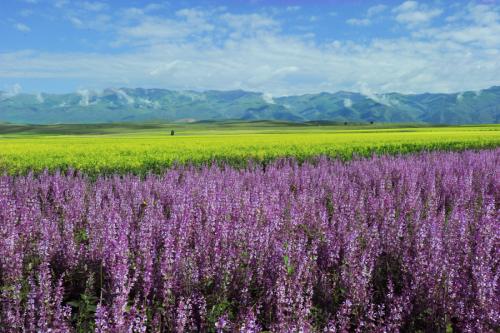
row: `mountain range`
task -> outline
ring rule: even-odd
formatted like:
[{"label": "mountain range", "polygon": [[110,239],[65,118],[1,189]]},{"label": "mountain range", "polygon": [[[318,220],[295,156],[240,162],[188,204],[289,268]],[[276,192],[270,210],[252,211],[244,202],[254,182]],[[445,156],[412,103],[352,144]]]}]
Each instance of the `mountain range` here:
[{"label": "mountain range", "polygon": [[88,123],[162,121],[188,122],[208,120],[277,120],[297,122],[314,121],[357,122],[412,122],[442,124],[461,124],[500,123],[500,85],[483,90],[458,93],[447,93],[402,94],[398,93],[376,94],[364,94],[353,92],[346,92],[307,94],[294,96],[274,97],[268,94],[240,90],[226,91],[175,91],[162,89],[124,88],[110,88],[99,92],[86,90],[65,94],[16,94],[0,91],[0,122],[37,124],[74,123]]}]

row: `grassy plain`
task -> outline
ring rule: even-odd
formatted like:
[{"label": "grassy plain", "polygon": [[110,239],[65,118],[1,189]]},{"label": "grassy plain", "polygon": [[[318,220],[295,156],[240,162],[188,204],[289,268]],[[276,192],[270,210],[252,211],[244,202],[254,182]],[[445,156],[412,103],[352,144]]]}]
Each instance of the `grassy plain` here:
[{"label": "grassy plain", "polygon": [[[500,125],[445,127],[426,127],[413,124],[373,124],[350,124],[346,126],[342,124],[314,123],[298,124],[274,122],[224,122],[208,123],[182,124],[148,123],[138,124],[68,125],[51,125],[45,126],[0,124],[0,171],[10,174],[23,174],[30,171],[39,172],[45,169],[52,170],[74,168],[89,174],[134,173],[158,172],[176,163],[187,163],[200,164],[214,161],[225,162],[235,165],[243,165],[250,160],[264,162],[281,157],[294,157],[302,161],[319,155],[348,159],[355,155],[362,156],[386,153],[396,154],[432,150],[452,150],[500,147]],[[175,130],[175,136],[170,135],[170,129]]]}]

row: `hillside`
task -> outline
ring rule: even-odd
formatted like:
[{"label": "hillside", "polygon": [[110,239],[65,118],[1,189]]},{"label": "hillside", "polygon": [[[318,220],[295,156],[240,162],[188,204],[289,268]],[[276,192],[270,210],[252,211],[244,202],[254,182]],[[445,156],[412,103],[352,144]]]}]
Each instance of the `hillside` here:
[{"label": "hillside", "polygon": [[206,120],[273,120],[299,122],[312,121],[356,122],[412,122],[442,124],[465,124],[500,123],[500,86],[476,92],[469,92],[446,94],[420,94],[408,95],[395,93],[371,95],[349,92],[323,93],[281,97],[274,98],[266,94],[239,90],[229,91],[174,91],[162,89],[123,88],[117,89],[106,89],[100,92],[84,90],[68,94],[10,94],[0,91],[0,122],[39,124],[74,123],[138,122],[159,120],[173,122],[188,122]]}]

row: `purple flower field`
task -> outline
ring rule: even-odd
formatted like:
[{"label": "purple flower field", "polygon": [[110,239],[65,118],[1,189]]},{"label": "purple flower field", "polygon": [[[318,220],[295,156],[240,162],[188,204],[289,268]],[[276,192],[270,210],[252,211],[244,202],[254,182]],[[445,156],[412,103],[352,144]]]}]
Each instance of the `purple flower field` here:
[{"label": "purple flower field", "polygon": [[256,166],[241,170],[229,167],[175,168],[162,175],[151,175],[143,179],[133,176],[91,179],[74,173],[0,177],[0,332],[300,332],[499,332],[500,325],[500,149],[486,151],[454,153],[427,153],[402,157],[378,157],[346,163],[324,159],[299,165],[293,161],[278,161],[266,167]]}]

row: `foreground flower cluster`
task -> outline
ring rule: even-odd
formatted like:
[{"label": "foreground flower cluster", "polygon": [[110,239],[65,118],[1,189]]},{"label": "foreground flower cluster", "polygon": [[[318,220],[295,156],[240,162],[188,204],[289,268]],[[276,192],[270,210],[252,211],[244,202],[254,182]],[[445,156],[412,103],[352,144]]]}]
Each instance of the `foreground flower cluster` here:
[{"label": "foreground flower cluster", "polygon": [[78,174],[0,177],[0,332],[89,332],[184,332],[188,331],[255,332],[266,330],[277,332],[391,332],[438,331],[493,332],[499,330],[500,262],[500,154],[498,150],[457,153],[433,153],[402,157],[385,157],[342,163],[324,159],[298,166],[294,161],[280,161],[264,168],[260,166],[243,170],[216,167],[197,169],[180,167],[160,176],[152,175],[142,179],[131,176],[92,180]]}]

